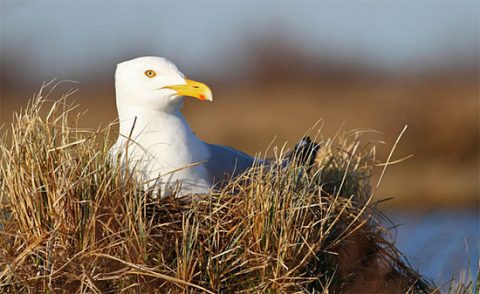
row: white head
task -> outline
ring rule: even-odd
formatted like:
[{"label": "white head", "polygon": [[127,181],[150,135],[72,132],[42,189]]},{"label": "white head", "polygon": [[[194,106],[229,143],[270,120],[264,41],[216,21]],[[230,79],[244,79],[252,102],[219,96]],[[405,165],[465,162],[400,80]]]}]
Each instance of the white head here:
[{"label": "white head", "polygon": [[115,76],[115,80],[117,107],[120,115],[128,109],[140,109],[167,112],[172,112],[176,111],[181,107],[184,96],[194,97],[200,100],[212,101],[212,94],[210,89],[205,84],[186,79],[174,64],[162,57],[140,57],[127,61],[123,62],[117,65]]}]

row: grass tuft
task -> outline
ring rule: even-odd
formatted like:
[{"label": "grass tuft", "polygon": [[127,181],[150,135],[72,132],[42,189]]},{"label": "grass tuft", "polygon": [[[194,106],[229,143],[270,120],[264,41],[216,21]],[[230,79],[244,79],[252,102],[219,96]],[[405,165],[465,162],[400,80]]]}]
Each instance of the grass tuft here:
[{"label": "grass tuft", "polygon": [[41,91],[24,111],[17,115],[10,131],[10,143],[4,137],[0,143],[0,292],[19,293],[64,291],[74,293],[160,292],[213,293],[289,293],[306,292],[310,293],[417,292],[433,292],[434,287],[406,264],[395,246],[383,238],[384,228],[377,222],[380,215],[370,203],[372,193],[370,179],[375,160],[375,151],[359,144],[358,133],[346,133],[331,139],[322,139],[313,168],[292,163],[288,165],[256,166],[241,176],[230,181],[218,192],[192,197],[154,199],[142,190],[143,185],[136,182],[132,173],[124,173],[111,160],[108,153],[113,125],[94,131],[81,129],[78,125],[80,115],[74,115],[75,106],[67,103],[69,92],[60,99],[52,102]]}]

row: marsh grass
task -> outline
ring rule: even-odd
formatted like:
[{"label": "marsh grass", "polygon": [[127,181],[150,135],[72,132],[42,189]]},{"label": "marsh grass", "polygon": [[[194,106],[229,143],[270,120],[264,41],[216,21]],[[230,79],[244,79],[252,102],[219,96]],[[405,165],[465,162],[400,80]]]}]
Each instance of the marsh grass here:
[{"label": "marsh grass", "polygon": [[[299,293],[426,292],[435,291],[434,287],[408,266],[394,246],[383,238],[385,231],[378,220],[381,216],[370,201],[375,189],[371,189],[370,180],[373,167],[376,163],[374,148],[358,142],[359,133],[340,134],[333,139],[323,139],[313,167],[299,164],[256,166],[241,176],[229,181],[220,191],[206,195],[156,199],[136,181],[133,172],[123,172],[108,155],[112,126],[94,131],[78,128],[79,116],[74,114],[75,106],[68,103],[69,93],[54,102],[48,100],[48,95],[40,92],[26,109],[17,115],[10,131],[11,142],[0,142],[0,235],[0,291],[9,293],[54,292],[87,293],[149,292],[166,293]],[[282,160],[286,151],[280,149],[277,160]]]},{"label": "marsh grass", "polygon": [[476,275],[470,271],[461,273],[458,277],[453,276],[451,280],[448,285],[446,293],[464,293],[475,294],[480,293],[480,261],[478,266]]}]

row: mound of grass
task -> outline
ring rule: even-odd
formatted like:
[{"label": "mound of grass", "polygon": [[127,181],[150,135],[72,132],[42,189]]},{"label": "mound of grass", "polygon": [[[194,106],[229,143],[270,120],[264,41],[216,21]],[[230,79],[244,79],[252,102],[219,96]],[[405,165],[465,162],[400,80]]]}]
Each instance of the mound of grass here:
[{"label": "mound of grass", "polygon": [[[191,197],[155,199],[141,189],[143,185],[136,182],[132,173],[124,172],[108,156],[111,126],[94,132],[77,127],[79,116],[72,116],[75,107],[67,103],[67,96],[51,103],[39,93],[25,111],[17,116],[11,130],[11,143],[0,142],[0,291],[13,293],[26,292],[116,293],[121,292],[147,293],[151,292],[226,293],[240,292],[251,293],[339,293],[379,293],[432,292],[434,288],[404,262],[396,248],[383,238],[384,229],[377,220],[380,215],[370,203],[372,193],[370,178],[375,161],[373,149],[368,150],[359,143],[354,133],[332,139],[323,139],[313,167],[292,164],[288,165],[256,166],[240,177],[231,180],[219,192]],[[282,160],[284,152],[278,152],[278,160]]]}]

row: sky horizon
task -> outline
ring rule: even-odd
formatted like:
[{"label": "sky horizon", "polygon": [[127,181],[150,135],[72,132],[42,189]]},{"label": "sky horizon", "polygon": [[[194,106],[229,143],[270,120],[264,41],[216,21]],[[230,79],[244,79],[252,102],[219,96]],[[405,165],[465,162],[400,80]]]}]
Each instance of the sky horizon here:
[{"label": "sky horizon", "polygon": [[270,2],[234,2],[226,3],[215,1],[193,2],[184,1],[176,2],[163,1],[119,2],[112,5],[111,1],[94,2],[52,1],[1,1],[0,59],[2,72],[13,65],[27,70],[3,72],[9,80],[47,80],[54,77],[76,80],[106,72],[112,72],[119,61],[142,55],[161,55],[171,59],[187,72],[205,72],[211,75],[221,77],[227,74],[247,74],[257,61],[252,60],[250,51],[259,43],[267,44],[281,40],[307,58],[313,59],[324,54],[341,59],[350,59],[359,61],[387,71],[403,71],[412,69],[447,66],[452,62],[463,57],[478,59],[479,29],[479,3],[473,2],[335,2],[277,2],[273,8]]}]

